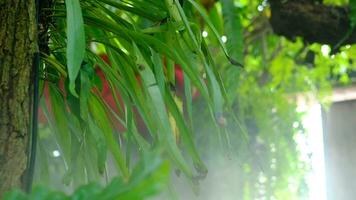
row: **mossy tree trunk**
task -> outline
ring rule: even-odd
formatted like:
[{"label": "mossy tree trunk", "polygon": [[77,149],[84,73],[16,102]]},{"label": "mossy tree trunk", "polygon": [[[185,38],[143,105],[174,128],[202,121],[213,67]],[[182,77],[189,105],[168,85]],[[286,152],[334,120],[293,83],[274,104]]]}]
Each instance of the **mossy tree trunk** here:
[{"label": "mossy tree trunk", "polygon": [[25,177],[28,155],[30,132],[30,120],[32,92],[31,79],[33,57],[36,50],[36,33],[35,0],[0,0],[0,199],[5,192],[14,187],[24,188],[25,184]]}]

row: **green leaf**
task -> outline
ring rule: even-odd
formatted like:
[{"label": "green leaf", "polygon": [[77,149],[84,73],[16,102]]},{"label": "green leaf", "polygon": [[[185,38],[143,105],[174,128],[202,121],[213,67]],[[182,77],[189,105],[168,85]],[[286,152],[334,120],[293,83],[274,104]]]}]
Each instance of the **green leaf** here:
[{"label": "green leaf", "polygon": [[[243,27],[241,23],[241,18],[239,12],[235,6],[233,1],[229,0],[221,0],[222,8],[222,12],[224,20],[225,34],[227,39],[226,43],[228,52],[233,59],[239,61],[242,65],[244,62],[244,57],[243,53],[244,49],[243,42]],[[224,77],[224,81],[226,88],[226,92],[228,96],[228,101],[233,102],[237,95],[237,90],[239,86],[240,69],[232,66],[230,66],[225,69]]]},{"label": "green leaf", "polygon": [[110,119],[108,117],[105,107],[98,97],[96,97],[92,95],[89,99],[89,110],[94,120],[98,126],[102,131],[102,133],[104,136],[109,149],[111,152],[122,174],[122,175],[126,180],[129,176],[129,172],[125,162],[124,155],[116,138],[114,137],[112,127],[110,123]]},{"label": "green leaf", "polygon": [[90,131],[90,133],[94,140],[96,146],[97,158],[97,163],[99,171],[100,174],[101,172],[101,175],[104,171],[106,161],[107,153],[107,146],[104,135],[99,127],[97,127],[92,118],[93,117],[89,117],[88,120],[88,124]]},{"label": "green leaf", "polygon": [[189,167],[182,154],[177,146],[173,131],[170,123],[167,111],[165,107],[165,103],[161,92],[159,88],[155,79],[154,75],[149,67],[146,67],[141,74],[143,82],[148,91],[151,103],[150,108],[151,113],[155,113],[155,120],[159,127],[158,132],[158,140],[165,148],[171,157],[180,167],[185,174],[190,178],[193,178],[192,173]]},{"label": "green leaf", "polygon": [[67,19],[67,60],[68,72],[70,83],[69,87],[70,91],[74,96],[79,97],[75,89],[75,81],[77,77],[84,57],[85,49],[85,40],[84,25],[81,8],[79,0],[65,0],[66,5]]},{"label": "green leaf", "polygon": [[80,187],[76,190],[72,196],[71,200],[92,200],[94,195],[95,195],[101,192],[102,188],[99,184],[93,183],[91,184],[85,185]]},{"label": "green leaf", "polygon": [[169,90],[169,88],[165,87],[164,76],[162,61],[157,53],[153,52],[152,60],[154,64],[154,69],[157,82],[165,103],[169,112],[173,116],[177,126],[183,139],[183,141],[188,152],[191,156],[198,169],[202,174],[206,174],[207,170],[203,162],[202,162],[194,144],[191,132],[186,125],[183,115],[179,110]]},{"label": "green leaf", "polygon": [[350,12],[350,16],[351,26],[354,28],[356,25],[356,0],[349,0]]},{"label": "green leaf", "polygon": [[234,0],[221,0],[223,17],[224,21],[225,32],[227,39],[226,44],[227,46],[227,50],[230,56],[241,63],[243,63],[243,31],[240,17],[239,12],[234,4]]},{"label": "green leaf", "polygon": [[38,186],[34,188],[29,197],[30,200],[69,200],[69,199],[63,192],[55,191],[51,191],[49,188],[41,186]]},{"label": "green leaf", "polygon": [[83,120],[87,121],[88,111],[88,100],[90,93],[91,86],[91,82],[89,76],[89,72],[86,70],[93,70],[89,67],[85,67],[88,69],[84,70],[85,69],[81,70],[80,77],[80,100],[79,98],[80,106],[80,116]]},{"label": "green leaf", "polygon": [[216,5],[214,6],[213,6],[209,13],[209,17],[212,23],[216,29],[219,34],[219,35],[223,35],[224,33],[224,28],[223,19],[221,14],[220,11]]},{"label": "green leaf", "polygon": [[169,164],[165,162],[158,158],[156,154],[152,152],[144,152],[143,159],[138,162],[134,169],[134,177],[126,184],[122,179],[118,178],[114,178],[112,182],[99,194],[95,195],[92,199],[111,200],[113,199],[118,200],[138,200],[147,199],[148,197],[158,193],[165,187],[169,178]]},{"label": "green leaf", "polygon": [[[203,18],[206,23],[211,30],[212,30],[213,34],[218,41],[225,55],[233,65],[235,65],[242,66],[241,61],[241,60],[230,55],[230,51],[228,51],[219,34],[216,28],[213,24],[205,10],[205,9],[194,1],[192,0],[188,0],[196,9],[200,14]],[[235,8],[232,0],[230,0],[231,4],[232,9]],[[236,46],[233,48],[238,48],[243,46],[242,45],[240,46]],[[242,41],[242,34],[240,40]],[[240,35],[235,36],[238,37],[240,37]],[[235,28],[239,28],[237,27],[232,27]],[[241,50],[242,52],[242,48],[241,47]],[[233,24],[236,25],[238,24]]]},{"label": "green leaf", "polygon": [[8,192],[4,194],[3,199],[4,200],[28,200],[28,199],[24,193],[20,190],[19,189],[15,189],[13,190]]}]

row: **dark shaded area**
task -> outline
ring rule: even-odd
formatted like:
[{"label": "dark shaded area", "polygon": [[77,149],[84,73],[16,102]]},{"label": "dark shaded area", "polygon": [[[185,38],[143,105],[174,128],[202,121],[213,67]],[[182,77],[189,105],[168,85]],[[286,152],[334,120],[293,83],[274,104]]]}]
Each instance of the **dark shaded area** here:
[{"label": "dark shaded area", "polygon": [[42,52],[49,55],[50,51],[48,46],[49,40],[49,35],[48,31],[52,23],[52,19],[51,16],[53,12],[50,8],[54,7],[53,6],[53,0],[37,0],[40,2],[38,6],[38,12],[39,16],[37,16],[38,18],[38,40],[40,52]]},{"label": "dark shaded area", "polygon": [[320,1],[306,0],[287,0],[283,4],[281,0],[270,0],[269,2],[271,6],[271,15],[270,22],[274,32],[279,35],[285,36],[287,39],[293,40],[297,37],[302,37],[306,43],[315,43],[328,44],[334,47],[339,45],[356,43],[356,31],[350,32],[349,36],[347,35],[350,30],[349,9],[345,7],[331,6],[323,5]]}]

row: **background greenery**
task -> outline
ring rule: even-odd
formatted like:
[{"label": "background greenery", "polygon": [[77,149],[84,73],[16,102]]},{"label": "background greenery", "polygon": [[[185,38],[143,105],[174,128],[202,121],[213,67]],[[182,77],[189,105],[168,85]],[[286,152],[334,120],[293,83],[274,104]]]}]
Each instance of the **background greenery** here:
[{"label": "background greenery", "polygon": [[[305,134],[301,122],[302,113],[297,111],[296,98],[300,92],[310,92],[323,102],[334,84],[351,84],[356,54],[356,45],[343,46],[338,54],[330,55],[331,47],[319,44],[305,44],[301,38],[292,42],[274,34],[268,22],[270,12],[267,1],[221,0],[212,5],[209,1],[179,0],[54,0],[49,25],[49,52],[42,52],[41,74],[43,94],[40,108],[45,120],[41,121],[36,168],[35,187],[32,194],[26,195],[18,191],[7,194],[6,199],[144,199],[162,192],[160,196],[166,199],[183,198],[182,188],[204,196],[204,183],[200,187],[198,183],[211,173],[218,178],[212,179],[216,188],[233,172],[235,178],[234,199],[296,199],[307,198],[308,192],[305,175],[310,168],[308,162],[302,161],[295,140],[296,135]],[[108,85],[116,106],[110,106],[103,96],[102,90]],[[177,65],[184,71],[184,82],[176,80],[175,70]],[[354,4],[345,0],[325,0],[324,3],[341,5]],[[101,55],[107,55],[109,62],[103,60]],[[59,151],[60,157],[54,156],[53,151]],[[183,188],[177,182],[183,180]],[[229,165],[230,171],[224,171]]]}]

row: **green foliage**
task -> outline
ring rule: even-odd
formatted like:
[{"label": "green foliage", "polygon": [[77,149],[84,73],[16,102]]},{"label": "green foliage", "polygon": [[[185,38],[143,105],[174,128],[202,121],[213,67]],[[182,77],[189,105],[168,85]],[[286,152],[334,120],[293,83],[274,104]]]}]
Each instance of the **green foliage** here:
[{"label": "green foliage", "polygon": [[137,164],[133,170],[134,174],[128,181],[122,179],[118,177],[113,179],[105,188],[96,183],[93,183],[82,186],[75,190],[71,196],[69,196],[62,192],[52,190],[47,187],[36,186],[30,194],[25,194],[19,190],[15,190],[4,195],[4,200],[95,200],[99,199],[106,200],[137,200],[144,199],[155,194],[164,188],[168,181],[169,177],[169,166],[168,162],[163,161],[153,153],[146,152],[144,158]]},{"label": "green foliage", "polygon": [[[56,149],[60,152],[62,161],[60,163],[65,174],[63,180],[65,184],[77,187],[85,183],[97,180],[108,172],[105,167],[108,156],[112,156],[119,175],[125,180],[132,176],[131,160],[144,159],[142,152],[157,146],[163,149],[164,154],[192,181],[199,177],[203,177],[208,172],[196,148],[191,123],[187,123],[184,115],[185,109],[181,106],[183,101],[191,102],[185,107],[192,107],[191,95],[184,100],[177,97],[176,93],[170,89],[175,83],[165,73],[165,62],[169,60],[171,67],[178,63],[184,71],[186,89],[193,86],[203,96],[210,112],[207,117],[214,119],[217,113],[223,113],[224,103],[221,80],[217,78],[218,74],[214,62],[212,62],[209,50],[204,47],[204,40],[201,36],[197,20],[193,14],[197,11],[215,32],[215,38],[221,39],[202,7],[191,0],[191,8],[184,10],[178,1],[110,1],[82,0],[79,6],[77,1],[66,1],[66,5],[59,1],[54,1],[53,27],[50,28],[50,44],[51,54],[43,57],[44,64],[43,73],[48,79],[44,85],[50,98],[45,100],[43,110],[49,124],[43,124],[52,131],[39,139],[45,147],[53,136],[54,149],[45,152],[46,160],[51,160],[51,152]],[[109,92],[113,95],[114,105],[109,105],[102,96],[101,91],[104,84],[109,86]],[[138,133],[140,128],[137,116],[143,120],[147,133]],[[100,53],[108,56],[109,63],[104,62],[100,57]],[[220,46],[227,57],[229,56],[221,40]],[[207,74],[207,82],[203,81],[202,74]],[[98,71],[103,74],[103,78],[98,77]],[[177,143],[186,151],[181,150]]]},{"label": "green foliage", "polygon": [[[7,194],[6,199],[144,199],[167,189],[164,185],[170,181],[168,176],[176,176],[171,171],[181,172],[192,186],[206,176],[211,167],[205,163],[221,164],[227,158],[235,163],[240,185],[236,199],[253,199],[261,197],[283,199],[296,199],[305,193],[305,173],[308,169],[308,164],[300,161],[300,152],[295,141],[296,135],[305,135],[301,122],[302,113],[297,112],[296,94],[308,91],[321,98],[327,95],[334,83],[346,84],[352,81],[348,74],[356,68],[351,64],[356,59],[355,46],[344,46],[336,56],[324,52],[331,47],[317,44],[304,44],[301,38],[291,42],[273,35],[268,23],[270,12],[266,1],[220,0],[208,11],[199,1],[187,0],[182,4],[177,0],[54,0],[53,17],[50,29],[50,55],[43,55],[44,97],[42,101],[42,110],[46,118],[40,133],[38,166],[42,171],[37,173],[36,185],[47,184],[49,188],[37,187],[30,196],[17,191]],[[175,65],[179,65],[184,76],[183,91],[174,91],[180,87],[175,75]],[[57,190],[76,189],[71,196],[54,190],[55,186]],[[112,102],[105,101],[105,86],[112,98]],[[55,150],[60,151],[60,157],[55,159],[51,153]],[[290,191],[288,187],[292,181],[298,191]],[[259,188],[266,188],[267,194],[259,194]],[[327,3],[341,4],[345,1],[328,1]],[[202,31],[207,31],[208,37],[202,37]],[[153,156],[149,153],[154,149],[159,149]],[[105,187],[91,182],[102,182]],[[106,55],[108,60],[103,59],[101,55]],[[194,99],[195,90],[199,97]]]}]

